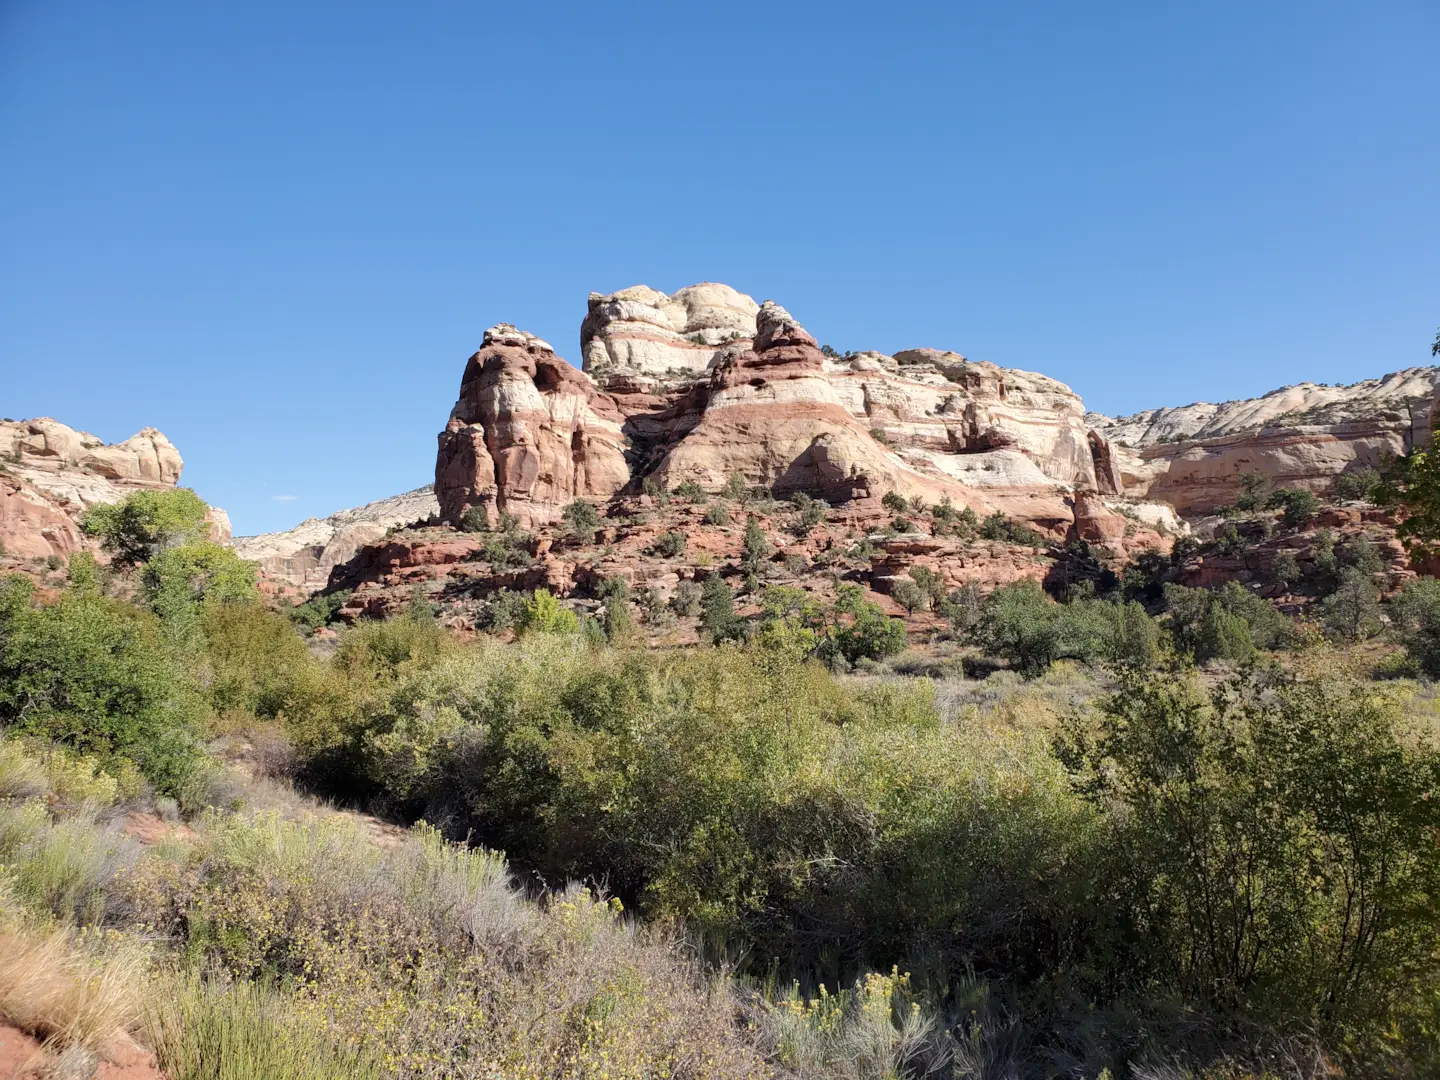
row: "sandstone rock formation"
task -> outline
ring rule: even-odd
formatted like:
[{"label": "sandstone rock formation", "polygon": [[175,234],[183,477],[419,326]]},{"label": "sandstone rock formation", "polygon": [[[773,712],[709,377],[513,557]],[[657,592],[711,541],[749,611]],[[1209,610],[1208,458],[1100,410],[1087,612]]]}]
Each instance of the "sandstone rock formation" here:
[{"label": "sandstone rock formation", "polygon": [[[98,503],[116,503],[134,490],[168,488],[177,485],[183,465],[180,454],[163,434],[150,427],[115,445],[46,417],[22,421],[0,421],[0,552],[17,559],[67,558],[85,544],[77,523],[87,508]],[[229,542],[230,522],[222,509],[211,508],[212,535],[218,542]]]},{"label": "sandstone rock formation", "polygon": [[487,330],[481,347],[467,362],[458,400],[439,439],[434,491],[444,518],[456,522],[471,505],[505,512],[527,525],[556,519],[564,505],[578,497],[606,497],[620,490],[630,479],[621,429],[623,418],[613,399],[599,391],[589,377],[558,357],[548,343],[504,323]]},{"label": "sandstone rock formation", "polygon": [[1430,442],[1435,402],[1440,388],[1440,368],[1413,368],[1347,386],[1321,386],[1309,383],[1282,388],[1255,399],[1154,410],[1114,419],[1091,413],[1087,419],[1110,445],[1118,481],[1128,496],[1166,502],[1185,515],[1203,514],[1234,502],[1241,473],[1259,472],[1275,486],[1297,486],[1324,492],[1338,474],[1356,468],[1371,467]]},{"label": "sandstone rock formation", "polygon": [[758,304],[751,298],[724,284],[703,283],[683,288],[669,295],[639,284],[609,295],[592,293],[581,331],[582,368],[594,378],[608,381],[626,378],[644,382],[674,382],[702,377],[727,342],[753,336]]},{"label": "sandstone rock formation", "polygon": [[439,514],[439,506],[430,485],[406,493],[338,512],[322,519],[310,518],[287,531],[234,538],[233,548],[241,557],[258,563],[265,578],[310,593],[324,587],[329,581],[333,568],[352,559],[361,548],[382,539],[391,528],[425,522]]}]

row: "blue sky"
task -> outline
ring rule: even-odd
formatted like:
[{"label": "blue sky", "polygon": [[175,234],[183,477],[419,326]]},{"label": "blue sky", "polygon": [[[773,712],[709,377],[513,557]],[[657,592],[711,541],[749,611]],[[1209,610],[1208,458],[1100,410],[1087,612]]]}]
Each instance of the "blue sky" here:
[{"label": "blue sky", "polygon": [[0,415],[51,415],[113,441],[152,424],[172,437],[187,461],[184,481],[231,513],[238,533],[267,530],[424,484],[465,360],[489,324],[508,320],[542,335],[575,362],[586,294],[642,282],[665,290],[713,279],[782,303],[822,340],[841,348],[941,347],[1062,378],[1103,412],[1247,396],[1299,380],[1351,381],[1426,362],[1440,315],[1440,13],[1435,0],[1149,2],[588,4],[394,3],[0,0]]}]

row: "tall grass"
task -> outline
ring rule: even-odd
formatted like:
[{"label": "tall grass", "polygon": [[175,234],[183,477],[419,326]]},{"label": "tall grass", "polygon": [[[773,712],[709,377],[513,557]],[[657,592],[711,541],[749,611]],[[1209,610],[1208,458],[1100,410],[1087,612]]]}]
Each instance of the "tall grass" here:
[{"label": "tall grass", "polygon": [[19,931],[0,934],[0,1018],[43,1040],[50,1047],[58,1049],[81,1048],[100,1053],[119,1033],[139,1020],[145,998],[145,958],[140,949],[110,942],[110,948],[99,954],[85,948],[70,931],[63,929],[42,933]]},{"label": "tall grass", "polygon": [[227,985],[191,978],[180,981],[148,1017],[148,1033],[160,1067],[169,1080],[380,1080],[383,1074],[375,1055],[364,1048],[347,1044],[302,1017],[283,996],[258,984],[243,981]]}]

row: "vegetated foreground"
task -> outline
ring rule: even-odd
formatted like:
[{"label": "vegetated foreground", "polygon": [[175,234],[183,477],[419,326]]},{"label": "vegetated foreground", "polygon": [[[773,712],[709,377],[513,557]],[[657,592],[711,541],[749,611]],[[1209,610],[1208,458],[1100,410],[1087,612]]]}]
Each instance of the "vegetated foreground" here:
[{"label": "vegetated foreground", "polygon": [[[905,625],[843,582],[829,599],[768,583],[759,565],[732,576],[756,601],[748,614],[721,573],[691,597],[706,645],[658,652],[632,646],[641,606],[621,585],[600,584],[600,610],[578,614],[543,589],[515,599],[503,634],[453,635],[421,594],[396,616],[307,641],[296,628],[324,620],[314,606],[283,615],[259,603],[254,567],[209,539],[205,506],[187,492],[144,492],[85,518],[112,561],[73,557],[63,589],[42,597],[18,575],[0,584],[0,901],[7,947],[0,965],[0,1014],[84,1070],[131,1033],[172,1080],[225,1077],[1187,1076],[1435,1076],[1440,980],[1437,705],[1425,675],[1440,663],[1440,584],[1421,578],[1381,607],[1373,549],[1323,538],[1289,587],[1327,593],[1301,622],[1238,584],[1207,591],[1178,584],[1176,562],[1155,557],[1120,575],[1078,576],[1065,604],[1025,581],[983,595],[907,574],[945,639],[927,654],[905,653]],[[1309,524],[1287,495],[1234,517],[1298,537]]]}]

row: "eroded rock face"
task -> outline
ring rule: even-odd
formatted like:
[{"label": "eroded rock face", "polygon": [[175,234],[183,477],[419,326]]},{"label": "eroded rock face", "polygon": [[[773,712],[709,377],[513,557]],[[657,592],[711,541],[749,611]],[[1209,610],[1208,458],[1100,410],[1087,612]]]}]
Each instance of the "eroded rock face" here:
[{"label": "eroded rock face", "polygon": [[1111,445],[1118,481],[1127,495],[1166,502],[1185,515],[1200,515],[1235,502],[1241,473],[1258,472],[1269,479],[1273,487],[1294,486],[1324,492],[1341,472],[1380,465],[1387,458],[1430,443],[1436,394],[1440,389],[1440,368],[1414,368],[1339,388],[1306,383],[1280,389],[1256,399],[1152,410],[1115,420],[1092,413],[1088,419]]},{"label": "eroded rock face", "polygon": [[[160,431],[147,427],[122,442],[108,445],[98,438],[47,417],[30,420],[0,422],[0,551],[13,559],[66,559],[85,545],[78,523],[85,510],[98,503],[116,503],[135,490],[172,488],[179,479],[184,464],[178,451]],[[222,509],[211,508],[212,537],[222,544],[230,539],[230,522]]]},{"label": "eroded rock face", "polygon": [[612,294],[592,294],[581,330],[582,368],[599,381],[623,378],[649,383],[673,383],[703,376],[726,343],[753,337],[759,305],[751,298],[724,284],[703,283],[683,288],[669,295],[639,284]]},{"label": "eroded rock face", "polygon": [[265,577],[305,593],[313,592],[325,586],[334,567],[351,560],[362,547],[383,539],[391,528],[426,522],[439,514],[439,507],[431,485],[410,492],[336,513],[322,519],[310,518],[288,531],[234,538],[233,548],[240,557],[259,563]]},{"label": "eroded rock face", "polygon": [[525,525],[554,520],[569,501],[584,497],[605,498],[620,490],[630,479],[621,429],[623,418],[613,399],[599,391],[589,377],[558,357],[548,343],[504,323],[486,331],[482,347],[467,362],[458,399],[444,432],[440,433],[434,490],[443,518],[456,523],[471,505],[509,512]]}]

